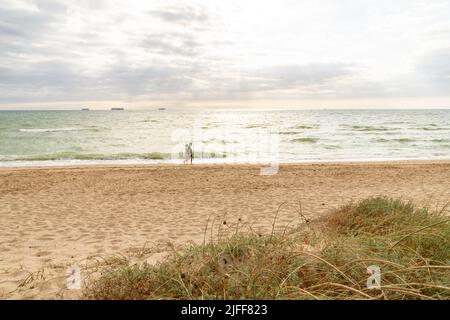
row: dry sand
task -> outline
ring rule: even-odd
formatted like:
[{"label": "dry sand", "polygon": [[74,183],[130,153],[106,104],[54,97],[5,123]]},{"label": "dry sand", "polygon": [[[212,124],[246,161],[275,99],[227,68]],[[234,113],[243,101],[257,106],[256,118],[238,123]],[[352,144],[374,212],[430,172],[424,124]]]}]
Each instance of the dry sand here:
[{"label": "dry sand", "polygon": [[278,224],[294,223],[300,218],[297,209],[301,202],[302,213],[312,220],[349,201],[382,194],[409,200],[432,209],[441,209],[450,199],[450,161],[413,161],[405,162],[327,164],[300,164],[282,165],[278,174],[271,176],[259,176],[259,165],[207,165],[179,166],[171,165],[151,166],[34,168],[0,169],[0,299],[20,299],[77,298],[80,290],[66,290],[66,267],[74,263],[81,264],[118,254],[154,261],[163,256],[168,240],[178,244],[203,241],[205,227],[209,216],[218,226],[226,219],[229,226],[241,219],[243,225],[253,225],[254,231],[263,232],[269,230],[280,203],[290,203],[279,211]]}]

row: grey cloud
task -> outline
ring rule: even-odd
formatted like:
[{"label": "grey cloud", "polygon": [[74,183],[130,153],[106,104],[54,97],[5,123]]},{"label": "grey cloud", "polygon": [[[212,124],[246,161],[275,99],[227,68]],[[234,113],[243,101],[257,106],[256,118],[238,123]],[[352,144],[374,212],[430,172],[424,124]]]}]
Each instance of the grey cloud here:
[{"label": "grey cloud", "polygon": [[14,68],[6,67],[0,67],[0,101],[7,102],[21,102],[45,100],[47,101],[73,99],[77,99],[87,93],[92,91],[98,86],[97,79],[89,77],[83,74],[82,70],[75,69],[68,64],[60,61],[47,61]]},{"label": "grey cloud", "polygon": [[5,7],[0,7],[0,29],[13,36],[19,36],[36,37],[44,35],[47,32],[51,31],[55,23],[63,19],[62,14],[67,11],[67,6],[63,3],[55,1],[35,1],[38,11],[16,10]]},{"label": "grey cloud", "polygon": [[171,23],[177,23],[186,24],[196,22],[202,23],[208,21],[208,16],[203,9],[186,6],[185,7],[167,8],[169,9],[152,10],[147,13],[152,16],[156,17],[164,21]]},{"label": "grey cloud", "polygon": [[268,92],[280,90],[293,90],[302,91],[302,94],[316,94],[318,87],[332,88],[337,80],[354,75],[354,71],[351,66],[345,64],[333,63],[326,64],[312,63],[313,64],[295,65],[285,65],[265,67],[257,70],[252,70],[238,71],[231,75],[223,76],[213,74],[209,75],[209,80],[213,85],[214,89],[219,89],[223,94],[236,95],[248,94],[260,92]]},{"label": "grey cloud", "polygon": [[35,63],[23,69],[0,67],[0,101],[5,102],[50,101],[85,100],[98,99],[103,100],[157,96],[163,94],[181,94],[192,88],[192,80],[189,74],[189,70],[165,66],[132,67],[125,64],[116,64],[106,71],[94,77],[84,74],[82,70],[73,69],[70,65],[56,61],[51,61],[43,63]]},{"label": "grey cloud", "polygon": [[450,88],[450,47],[438,49],[432,52],[423,58],[418,65],[416,72],[426,81],[428,86],[428,90],[436,94],[443,94],[448,95]]},{"label": "grey cloud", "polygon": [[260,78],[272,83],[276,86],[290,86],[288,87],[299,86],[319,85],[347,76],[353,73],[349,65],[336,63],[311,63],[313,64],[295,65],[285,65],[266,68],[256,73]]},{"label": "grey cloud", "polygon": [[422,62],[419,68],[419,71],[423,72],[425,76],[429,77],[438,81],[445,80],[445,79],[450,80],[450,48],[444,48],[435,51],[428,55]]},{"label": "grey cloud", "polygon": [[2,38],[19,37],[23,37],[26,33],[20,28],[16,25],[2,21],[0,21],[0,35]]},{"label": "grey cloud", "polygon": [[[45,15],[40,13],[21,11],[2,9],[0,9],[0,31],[2,36],[15,37],[30,37],[37,35],[43,31],[48,28],[51,19]],[[11,39],[6,39],[2,37],[3,40],[9,40]]]},{"label": "grey cloud", "polygon": [[40,54],[51,54],[52,49],[46,47],[43,43],[48,36],[54,31],[54,27],[62,19],[51,10],[51,13],[40,11],[12,10],[4,6],[0,10],[0,66],[3,64],[21,64],[24,55],[29,56]]},{"label": "grey cloud", "polygon": [[[56,0],[34,0],[35,3],[40,12],[49,12],[54,15],[57,15],[63,13],[67,10],[68,6],[72,1]],[[79,1],[82,2],[86,4],[86,1]],[[95,1],[99,2],[101,1],[97,0]]]},{"label": "grey cloud", "polygon": [[170,92],[175,93],[183,90],[187,90],[191,85],[191,80],[185,76],[186,70],[165,66],[152,66],[140,68],[136,68],[124,66],[116,66],[100,77],[102,84],[112,90],[119,90],[127,94],[142,95],[161,92],[162,93],[166,93]]},{"label": "grey cloud", "polygon": [[56,87],[72,85],[80,79],[79,73],[71,68],[68,64],[56,61],[47,61],[33,64],[29,66],[24,66],[20,68],[14,68],[0,67],[0,85],[5,87],[10,86],[26,88],[31,87]]},{"label": "grey cloud", "polygon": [[151,52],[167,55],[172,55],[191,56],[196,54],[196,49],[202,45],[195,40],[193,36],[181,34],[154,34],[148,36],[142,41],[141,46],[147,49]]},{"label": "grey cloud", "polygon": [[[0,8],[0,101],[5,102],[90,100],[94,99],[104,100],[139,97],[158,97],[162,95],[187,95],[193,90],[196,72],[186,59],[194,54],[201,45],[192,34],[185,32],[165,32],[163,36],[151,35],[142,40],[142,36],[135,34],[137,45],[160,55],[159,61],[154,59],[151,63],[144,63],[138,67],[129,60],[126,50],[110,48],[110,44],[103,41],[102,35],[112,31],[108,23],[100,26],[101,30],[84,30],[81,34],[71,35],[70,42],[64,41],[64,35],[58,31],[68,13],[70,1],[35,1],[38,11],[21,10],[13,10],[6,7]],[[83,58],[82,51],[94,48],[98,54],[104,50],[112,64],[105,70],[87,74],[76,59]],[[187,7],[172,11],[173,15],[157,12],[153,13],[160,18],[175,22],[185,23],[206,21],[207,17],[202,11]],[[166,56],[174,56],[180,61],[173,61],[169,64],[164,61]],[[117,19],[111,15],[105,17],[106,21],[112,21],[117,28]],[[125,13],[121,19],[131,19]],[[100,5],[92,9],[102,9]],[[90,1],[85,2],[90,5]]]},{"label": "grey cloud", "polygon": [[[256,96],[272,97],[285,99],[296,98],[300,98],[335,97],[341,94],[342,89],[346,86],[341,84],[338,80],[356,76],[357,72],[357,68],[351,65],[335,63],[329,64],[315,64],[293,65],[271,66],[261,68],[257,70],[237,70],[225,73],[221,72],[220,68],[211,69],[207,67],[203,68],[200,67],[196,75],[198,80],[201,80],[202,88],[197,87],[193,94],[196,99],[250,99]],[[367,92],[371,88],[365,88],[360,91],[362,95],[364,90]],[[351,91],[347,89],[347,94]]]}]

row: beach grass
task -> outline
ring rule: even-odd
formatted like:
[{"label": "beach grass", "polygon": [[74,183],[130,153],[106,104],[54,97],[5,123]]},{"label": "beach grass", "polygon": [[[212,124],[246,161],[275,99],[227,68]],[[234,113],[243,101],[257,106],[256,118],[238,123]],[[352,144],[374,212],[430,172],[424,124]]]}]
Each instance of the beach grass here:
[{"label": "beach grass", "polygon": [[[380,196],[345,205],[319,220],[302,223],[296,227],[263,235],[252,232],[235,232],[230,236],[172,251],[165,259],[155,265],[123,263],[115,267],[108,266],[101,270],[101,276],[87,284],[83,292],[82,299],[450,299],[450,221],[445,207],[439,212],[430,212],[424,208],[417,208],[411,203]],[[373,285],[367,269],[372,266],[379,268],[381,282],[369,288],[368,283]]]}]

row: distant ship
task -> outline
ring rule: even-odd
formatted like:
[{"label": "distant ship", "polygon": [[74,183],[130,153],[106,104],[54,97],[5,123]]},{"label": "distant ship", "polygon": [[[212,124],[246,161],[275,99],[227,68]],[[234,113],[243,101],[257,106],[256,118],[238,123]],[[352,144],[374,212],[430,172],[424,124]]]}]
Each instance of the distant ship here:
[{"label": "distant ship", "polygon": [[91,110],[87,107],[84,107],[80,110],[84,111],[88,111]]},{"label": "distant ship", "polygon": [[125,108],[118,107],[114,107],[110,109],[113,111],[123,111],[124,109]]},{"label": "distant ship", "polygon": [[157,109],[161,111],[165,110],[167,109],[163,107]]}]

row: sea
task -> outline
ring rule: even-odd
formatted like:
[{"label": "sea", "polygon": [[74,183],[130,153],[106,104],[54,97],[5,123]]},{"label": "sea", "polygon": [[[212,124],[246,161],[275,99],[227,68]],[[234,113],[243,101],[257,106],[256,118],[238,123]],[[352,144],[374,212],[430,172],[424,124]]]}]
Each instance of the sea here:
[{"label": "sea", "polygon": [[194,154],[193,163],[285,163],[440,159],[450,159],[450,109],[406,110],[272,110],[268,111],[244,110],[159,110],[21,111],[0,111],[0,167],[85,165],[108,164],[138,164],[183,163],[185,145],[191,143]]}]

